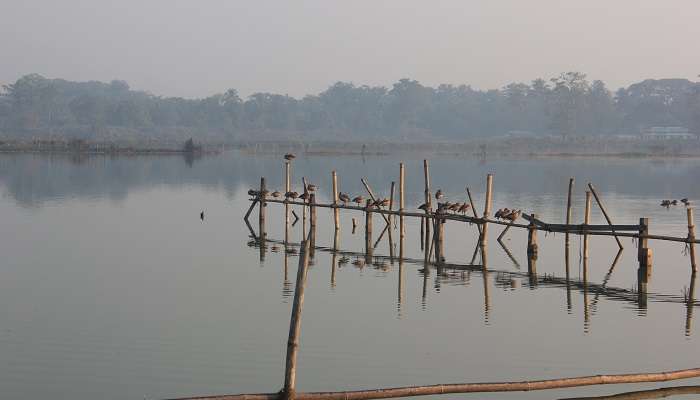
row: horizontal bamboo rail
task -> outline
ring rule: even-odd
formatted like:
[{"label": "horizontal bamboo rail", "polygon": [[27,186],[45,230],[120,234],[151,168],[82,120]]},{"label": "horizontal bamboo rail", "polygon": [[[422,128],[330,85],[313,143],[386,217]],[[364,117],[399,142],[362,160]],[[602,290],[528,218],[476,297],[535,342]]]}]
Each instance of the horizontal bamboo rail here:
[{"label": "horizontal bamboo rail", "polygon": [[[700,243],[700,239],[691,239],[687,237],[677,237],[662,235],[642,235],[625,231],[639,230],[639,225],[613,225],[614,232],[610,230],[610,225],[595,225],[575,224],[571,225],[561,224],[548,224],[536,219],[534,228],[540,231],[595,235],[596,236],[612,236],[671,241],[685,243]],[[528,229],[529,224],[513,223],[509,221],[502,221],[489,218],[453,214],[430,212],[415,212],[383,209],[374,207],[371,212],[386,215],[395,215],[407,217],[434,218],[479,224],[494,224],[519,228]],[[316,203],[315,207],[330,208],[335,208],[360,211],[367,211],[366,207],[349,205]],[[302,201],[272,199],[266,198],[265,203],[276,203],[290,205],[308,206],[308,204]],[[523,215],[524,219],[528,220],[532,217]],[[249,201],[257,202],[258,198],[253,198]]]},{"label": "horizontal bamboo rail", "polygon": [[[700,377],[700,368],[662,372],[630,374],[600,375],[532,381],[471,383],[442,384],[423,386],[412,386],[350,391],[296,393],[295,400],[362,400],[431,395],[466,393],[511,392],[546,390],[598,385],[655,382],[661,382]],[[191,397],[176,400],[280,400],[284,394],[280,393],[245,394]]]}]

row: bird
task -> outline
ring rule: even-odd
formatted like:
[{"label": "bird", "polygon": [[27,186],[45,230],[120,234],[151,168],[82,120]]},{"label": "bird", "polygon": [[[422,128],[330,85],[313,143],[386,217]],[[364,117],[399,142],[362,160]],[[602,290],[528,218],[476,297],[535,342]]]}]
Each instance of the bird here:
[{"label": "bird", "polygon": [[463,203],[459,209],[458,212],[460,212],[462,214],[466,214],[466,213],[470,207],[470,204],[466,203]]},{"label": "bird", "polygon": [[373,204],[374,207],[386,207],[390,204],[390,200],[385,198],[383,199],[377,199]]},{"label": "bird", "polygon": [[249,189],[248,191],[248,195],[253,196],[258,196],[259,194],[259,192],[258,191],[253,189]]},{"label": "bird", "polygon": [[203,222],[204,218],[204,211],[201,211],[200,214],[200,218]]},{"label": "bird", "polygon": [[295,199],[299,197],[299,194],[297,192],[291,191],[285,193],[285,197],[288,198]]},{"label": "bird", "polygon": [[521,213],[521,210],[513,210],[513,211],[508,214],[508,215],[503,218],[509,220],[512,222],[514,222],[520,217]]},{"label": "bird", "polygon": [[666,208],[670,207],[671,203],[671,201],[669,200],[662,200],[660,204],[663,207],[668,207]]},{"label": "bird", "polygon": [[349,262],[349,258],[345,256],[343,256],[338,260],[338,264],[341,265],[347,264]]},{"label": "bird", "polygon": [[352,202],[353,202],[359,205],[364,201],[364,197],[362,196],[358,196],[354,198],[353,197]]},{"label": "bird", "polygon": [[691,205],[691,203],[688,198],[684,198],[680,200],[685,206],[687,206]]},{"label": "bird", "polygon": [[296,156],[295,155],[291,153],[288,153],[284,155],[284,159],[290,161],[296,158]]},{"label": "bird", "polygon": [[307,184],[307,189],[308,191],[312,191],[312,192],[316,190],[317,188],[317,186],[313,184]]},{"label": "bird", "polygon": [[443,198],[444,196],[444,195],[441,189],[438,189],[435,194],[435,198],[439,200]]},{"label": "bird", "polygon": [[678,200],[675,200],[675,199],[671,201],[671,205],[676,206],[678,204]]},{"label": "bird", "polygon": [[346,194],[341,192],[338,197],[346,206],[347,204],[347,203],[351,201],[350,197]]},{"label": "bird", "polygon": [[279,191],[275,191],[271,193],[272,197],[276,198],[280,197],[281,193]]},{"label": "bird", "polygon": [[461,208],[462,204],[457,202],[457,203],[452,204],[449,208],[450,211],[455,212]]}]

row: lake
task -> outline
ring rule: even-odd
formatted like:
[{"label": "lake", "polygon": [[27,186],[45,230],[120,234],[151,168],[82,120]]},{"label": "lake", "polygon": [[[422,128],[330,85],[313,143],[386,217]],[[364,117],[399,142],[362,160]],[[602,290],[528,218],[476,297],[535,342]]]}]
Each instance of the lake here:
[{"label": "lake", "polygon": [[[271,392],[282,388],[287,337],[298,255],[286,253],[281,245],[270,243],[262,259],[242,219],[250,203],[246,190],[257,187],[263,175],[270,189],[283,189],[283,159],[277,155],[247,155],[235,151],[194,160],[180,157],[95,157],[26,154],[0,156],[0,382],[4,399],[54,398],[87,399],[157,399],[209,394]],[[342,390],[424,384],[539,379],[586,375],[661,371],[698,367],[700,348],[692,312],[700,303],[687,297],[691,281],[690,262],[682,243],[650,241],[655,261],[647,295],[638,293],[636,242],[623,237],[624,251],[612,269],[618,248],[612,237],[592,237],[587,284],[582,284],[581,239],[572,235],[569,285],[565,281],[564,235],[540,232],[536,279],[527,276],[527,231],[511,228],[504,241],[512,257],[495,241],[502,227],[490,226],[488,269],[464,267],[425,271],[421,262],[390,260],[387,240],[379,242],[374,264],[354,265],[364,248],[363,213],[342,211],[340,242],[345,262],[324,249],[317,249],[309,271],[303,315],[297,379],[299,391]],[[516,207],[552,223],[564,222],[569,176],[576,179],[573,220],[582,223],[585,185],[592,181],[616,224],[634,224],[649,216],[651,234],[687,235],[685,207],[660,208],[660,199],[685,197],[700,200],[700,159],[624,159],[602,158],[481,159],[453,157],[431,157],[432,189],[442,188],[449,200],[465,201],[465,187],[469,185],[478,208],[483,210],[486,173],[494,173],[494,208]],[[379,195],[388,197],[390,181],[398,181],[399,161],[406,164],[406,206],[413,209],[423,201],[422,156],[299,156],[293,163],[293,186],[299,191],[301,176],[318,185],[318,202],[331,199],[331,169],[338,172],[340,190],[352,195],[365,194],[360,179],[364,176]],[[700,378],[670,383],[608,386],[527,393],[458,396],[477,399],[548,399],[599,395],[677,385],[700,385]],[[477,226],[447,221],[444,253],[449,263],[469,265],[478,239]],[[422,260],[419,219],[407,218],[406,258]],[[270,240],[284,239],[284,212],[280,204],[268,204],[267,231]],[[330,247],[333,242],[332,210],[319,208],[317,246]],[[293,242],[302,238],[301,220],[290,230]],[[594,205],[591,223],[606,222]],[[375,240],[385,223],[375,214]],[[352,217],[358,220],[358,231],[352,234]]]}]

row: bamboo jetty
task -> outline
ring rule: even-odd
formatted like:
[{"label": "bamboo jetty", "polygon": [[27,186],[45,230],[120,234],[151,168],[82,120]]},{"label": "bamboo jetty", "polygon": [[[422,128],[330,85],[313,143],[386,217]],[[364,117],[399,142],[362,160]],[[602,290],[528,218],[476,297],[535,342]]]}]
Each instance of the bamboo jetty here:
[{"label": "bamboo jetty", "polygon": [[[528,277],[532,286],[542,282],[537,274],[537,260],[539,255],[538,232],[565,232],[566,280],[550,280],[554,284],[566,285],[568,293],[571,283],[569,272],[569,247],[570,235],[583,235],[583,286],[586,326],[589,318],[588,283],[587,277],[589,246],[589,236],[613,236],[620,249],[598,294],[605,294],[606,284],[624,248],[620,238],[628,237],[638,239],[638,288],[645,296],[639,298],[640,304],[646,303],[646,286],[652,271],[653,253],[649,245],[650,240],[681,242],[688,246],[692,274],[686,326],[688,330],[694,305],[694,283],[697,270],[694,245],[699,242],[694,233],[693,208],[687,208],[688,232],[687,238],[649,234],[649,218],[641,217],[638,224],[614,224],[600,194],[590,182],[587,186],[584,220],[580,225],[571,222],[574,178],[569,179],[566,224],[547,223],[539,219],[537,214],[512,211],[504,220],[501,209],[492,215],[494,176],[489,173],[486,178],[486,189],[483,213],[479,216],[469,187],[465,188],[469,203],[463,203],[457,207],[440,203],[441,191],[431,192],[428,160],[423,160],[424,193],[425,203],[419,207],[420,211],[407,211],[405,207],[405,168],[403,162],[399,164],[398,209],[394,209],[395,182],[391,182],[391,199],[379,199],[365,178],[361,180],[369,198],[359,196],[351,200],[358,205],[349,205],[349,196],[339,193],[337,172],[332,170],[332,203],[317,203],[316,188],[303,178],[303,194],[291,191],[291,162],[295,157],[289,153],[285,157],[285,193],[282,200],[278,192],[269,198],[265,177],[261,178],[259,189],[249,190],[251,204],[245,215],[244,220],[263,258],[267,239],[265,208],[270,204],[283,204],[285,211],[285,231],[284,238],[285,254],[290,253],[294,245],[290,240],[290,206],[301,206],[303,213],[303,239],[300,246],[298,267],[287,347],[284,387],[279,392],[271,393],[192,397],[187,399],[232,400],[245,399],[274,400],[361,400],[457,393],[508,392],[626,383],[657,382],[700,377],[700,368],[663,372],[589,376],[530,381],[443,384],[349,391],[301,393],[296,391],[295,380],[306,272],[316,249],[317,208],[332,209],[334,219],[333,266],[340,247],[340,227],[339,212],[343,210],[363,212],[365,217],[364,232],[364,257],[366,263],[371,263],[374,257],[374,249],[388,231],[390,259],[394,260],[392,222],[397,216],[399,220],[399,267],[401,272],[405,258],[405,217],[419,218],[421,222],[421,247],[424,258],[424,277],[428,274],[430,264],[441,270],[449,265],[446,260],[444,246],[445,222],[452,221],[477,225],[479,239],[469,266],[474,269],[477,254],[481,255],[480,268],[484,274],[485,316],[487,320],[490,307],[488,291],[488,230],[490,225],[505,226],[497,240],[513,260],[512,255],[501,239],[510,228],[527,230]],[[592,198],[606,219],[607,224],[595,225],[590,223]],[[373,243],[373,214],[379,214],[386,223],[377,241]],[[249,217],[257,204],[259,213],[257,236],[250,223]],[[399,277],[399,303],[402,295],[400,272]],[[620,291],[619,296],[628,299],[627,293]],[[307,208],[309,216],[308,232],[306,222]],[[516,222],[521,216],[527,223]],[[433,196],[437,202],[437,207],[433,207]],[[330,277],[334,286],[335,273]],[[357,226],[353,217],[353,232]],[[423,287],[425,297],[427,278]],[[285,281],[287,261],[285,256]]]}]

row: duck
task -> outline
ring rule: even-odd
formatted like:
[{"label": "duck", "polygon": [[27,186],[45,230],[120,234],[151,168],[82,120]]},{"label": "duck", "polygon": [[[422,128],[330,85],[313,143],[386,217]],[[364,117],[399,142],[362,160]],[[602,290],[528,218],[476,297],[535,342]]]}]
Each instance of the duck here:
[{"label": "duck", "polygon": [[675,200],[675,199],[671,201],[671,205],[675,206],[678,205],[678,200]]},{"label": "duck", "polygon": [[442,199],[444,196],[444,195],[441,189],[438,189],[435,194],[435,198],[438,200]]},{"label": "duck", "polygon": [[682,204],[683,203],[686,206],[690,206],[691,204],[691,203],[688,198],[684,198],[680,200]]},{"label": "duck", "polygon": [[341,200],[346,206],[347,204],[347,203],[351,201],[350,197],[347,194],[340,192],[338,196],[339,200]]},{"label": "duck", "polygon": [[354,198],[353,197],[352,202],[353,202],[357,204],[358,205],[362,205],[360,204],[364,201],[364,197],[362,196],[358,196]]},{"label": "duck", "polygon": [[292,191],[285,193],[285,197],[288,198],[295,199],[299,197],[299,196],[298,192]]},{"label": "duck", "polygon": [[467,203],[463,203],[460,207],[458,211],[460,213],[464,215],[469,210],[470,206],[471,205]]},{"label": "duck", "polygon": [[272,197],[276,198],[280,197],[281,193],[278,191],[273,191],[271,194]]},{"label": "duck", "polygon": [[247,195],[253,196],[257,196],[259,195],[259,191],[253,189],[249,189],[247,193],[249,194]]},{"label": "duck", "polygon": [[296,156],[295,155],[291,153],[288,153],[284,155],[284,159],[290,161],[296,158]]},{"label": "duck", "polygon": [[317,186],[313,184],[307,184],[307,190],[311,192],[315,191],[317,188]]},{"label": "duck", "polygon": [[514,222],[520,217],[521,213],[521,210],[513,210],[513,211],[508,214],[508,215],[503,218],[509,220],[512,222]]},{"label": "duck", "polygon": [[448,208],[448,209],[453,212],[455,212],[461,208],[462,204],[458,202],[453,204]]},{"label": "duck", "polygon": [[663,207],[668,207],[666,208],[670,207],[671,203],[671,202],[672,201],[664,199],[666,200],[662,200],[660,204]]}]

